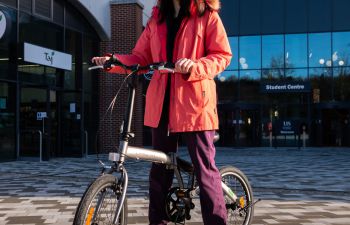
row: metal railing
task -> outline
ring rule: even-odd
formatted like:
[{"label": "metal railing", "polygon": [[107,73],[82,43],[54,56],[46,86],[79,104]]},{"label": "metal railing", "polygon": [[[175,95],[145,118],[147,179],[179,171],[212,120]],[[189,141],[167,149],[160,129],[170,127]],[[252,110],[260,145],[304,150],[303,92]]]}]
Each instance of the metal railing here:
[{"label": "metal railing", "polygon": [[84,134],[85,132],[85,157],[88,157],[88,133],[85,129]]},{"label": "metal railing", "polygon": [[23,134],[25,133],[33,135],[36,133],[39,134],[39,161],[42,162],[43,150],[43,132],[40,130],[21,130],[22,135]]}]

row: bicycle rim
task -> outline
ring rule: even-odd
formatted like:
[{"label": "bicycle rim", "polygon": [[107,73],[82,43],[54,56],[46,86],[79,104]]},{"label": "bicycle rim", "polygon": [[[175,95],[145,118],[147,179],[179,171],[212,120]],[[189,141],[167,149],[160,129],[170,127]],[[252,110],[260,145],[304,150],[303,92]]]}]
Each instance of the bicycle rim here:
[{"label": "bicycle rim", "polygon": [[[235,193],[238,198],[238,203],[240,198],[245,207],[246,206],[253,203],[253,196],[252,191],[247,179],[245,177],[241,172],[235,171],[238,169],[228,167],[223,170],[221,174],[223,182]],[[245,210],[241,210],[240,207],[234,207],[234,209],[228,207],[227,214],[227,225],[247,225],[251,224],[252,220],[253,212],[253,207],[249,207]],[[229,197],[225,195],[225,201],[226,205],[235,205]]]},{"label": "bicycle rim", "polygon": [[[120,193],[118,193],[117,188],[115,184],[109,183],[100,188],[100,190],[93,197],[87,209],[87,213],[85,219],[83,223],[85,225],[114,225],[113,221],[114,221],[116,215],[117,209],[118,204],[120,199]],[[125,214],[127,210],[125,208],[126,202],[124,202],[122,210],[117,224],[121,225],[125,224]]]}]

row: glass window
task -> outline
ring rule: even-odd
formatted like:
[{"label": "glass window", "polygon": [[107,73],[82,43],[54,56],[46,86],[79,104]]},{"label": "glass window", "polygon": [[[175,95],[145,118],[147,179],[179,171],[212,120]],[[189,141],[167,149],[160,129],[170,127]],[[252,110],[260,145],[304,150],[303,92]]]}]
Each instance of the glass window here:
[{"label": "glass window", "polygon": [[236,37],[228,37],[233,57],[232,55],[232,57],[231,61],[229,65],[226,69],[227,70],[237,70],[238,68],[238,38]]},{"label": "glass window", "polygon": [[283,68],[284,66],[284,44],[283,35],[269,35],[267,36],[263,36],[262,39],[262,67],[265,68]]},{"label": "glass window", "polygon": [[307,1],[303,0],[285,0],[285,29],[286,33],[306,33],[307,31],[307,20],[308,22],[307,15]]},{"label": "glass window", "polygon": [[308,76],[308,70],[306,69],[298,69],[294,68],[296,69],[286,69],[285,72],[285,76],[287,79],[298,80],[307,80]]},{"label": "glass window", "polygon": [[284,1],[278,0],[263,0],[262,3],[262,33],[264,34],[283,33],[284,31]]},{"label": "glass window", "polygon": [[334,68],[333,72],[334,80],[334,99],[337,101],[349,101],[350,99],[350,67],[337,67],[339,68]]},{"label": "glass window", "polygon": [[[41,20],[28,14],[24,12],[20,12],[19,35],[19,39],[21,44],[20,47],[23,48],[23,44],[24,42],[59,51],[62,51],[63,47],[63,31],[62,27],[53,24],[43,20]],[[56,85],[58,69],[28,62],[21,60],[19,62],[18,68],[20,80],[23,82],[27,82],[44,85],[54,86]],[[36,35],[41,34],[43,35]]]},{"label": "glass window", "polygon": [[333,65],[336,66],[349,66],[350,64],[350,32],[340,32],[338,33],[333,33],[333,50],[332,57]]},{"label": "glass window", "polygon": [[239,44],[239,59],[240,69],[260,69],[261,67],[261,36],[247,36],[243,37],[240,37]]},{"label": "glass window", "polygon": [[262,72],[262,78],[266,80],[271,80],[271,81],[275,80],[279,80],[284,78],[284,69],[282,68],[278,68],[280,69],[263,69]]},{"label": "glass window", "polygon": [[240,35],[260,34],[261,30],[261,1],[263,0],[243,0],[245,1],[240,1],[240,24],[239,28],[240,30]]},{"label": "glass window", "polygon": [[293,34],[289,35],[285,35],[285,66],[286,68],[307,67],[307,35],[305,34]]},{"label": "glass window", "polygon": [[331,34],[329,33],[316,33],[312,34],[309,34],[309,49],[308,53],[309,61],[309,66],[312,67],[328,67],[332,66],[331,55]]},{"label": "glass window", "polygon": [[350,15],[349,11],[350,7],[350,1],[348,0],[334,0],[332,1],[333,7],[332,5],[333,11],[333,30],[341,31],[348,30],[350,29],[350,22],[349,24],[350,19]]},{"label": "glass window", "polygon": [[237,100],[238,86],[238,71],[225,71],[216,76],[215,80],[216,80],[219,103],[235,100]]},{"label": "glass window", "polygon": [[222,0],[221,3],[220,16],[222,19],[228,36],[229,35],[230,36],[239,34],[239,0]]},{"label": "glass window", "polygon": [[310,0],[308,1],[309,7],[308,5],[309,15],[309,20],[308,18],[309,26],[309,32],[313,32],[330,31],[331,29],[331,24],[332,20],[331,15],[331,0]]},{"label": "glass window", "polygon": [[309,76],[311,84],[312,92],[313,93],[317,93],[317,99],[319,99],[315,101],[315,95],[314,98],[314,102],[325,101],[330,101],[332,98],[332,89],[330,84],[332,84],[332,69],[330,68],[324,67],[326,68],[309,68]]},{"label": "glass window", "polygon": [[241,70],[240,73],[240,90],[239,100],[242,101],[254,103],[259,102],[260,97],[260,87],[261,71],[259,70]]},{"label": "glass window", "polygon": [[16,156],[15,140],[16,134],[15,112],[16,104],[16,96],[15,92],[16,90],[14,84],[6,83],[0,83],[0,157],[0,161],[14,160]]},{"label": "glass window", "polygon": [[80,87],[82,85],[78,81],[79,70],[81,65],[80,62],[79,63],[82,47],[82,38],[81,33],[76,32],[71,30],[67,30],[66,33],[66,51],[67,53],[72,55],[72,70],[70,71],[65,71],[64,78],[64,88],[67,89],[75,89]]},{"label": "glass window", "polygon": [[259,70],[241,70],[239,74],[240,75],[239,79],[241,80],[250,81],[260,81],[261,77],[261,71]]}]

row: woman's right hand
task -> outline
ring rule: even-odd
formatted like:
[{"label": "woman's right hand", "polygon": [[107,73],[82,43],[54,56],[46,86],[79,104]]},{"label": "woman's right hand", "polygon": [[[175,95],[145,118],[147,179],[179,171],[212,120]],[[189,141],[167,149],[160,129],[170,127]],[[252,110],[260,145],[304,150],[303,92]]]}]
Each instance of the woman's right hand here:
[{"label": "woman's right hand", "polygon": [[110,57],[106,56],[102,57],[93,57],[91,61],[93,62],[91,63],[94,63],[99,66],[103,66],[106,61],[110,59]]}]

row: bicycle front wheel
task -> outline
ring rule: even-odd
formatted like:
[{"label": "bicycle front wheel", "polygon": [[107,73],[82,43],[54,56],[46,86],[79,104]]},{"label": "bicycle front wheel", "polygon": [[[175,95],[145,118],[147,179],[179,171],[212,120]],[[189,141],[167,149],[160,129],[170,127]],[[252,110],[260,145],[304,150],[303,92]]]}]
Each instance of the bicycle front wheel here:
[{"label": "bicycle front wheel", "polygon": [[227,225],[251,225],[253,218],[253,194],[252,189],[250,185],[246,176],[240,170],[236,168],[231,166],[220,168],[220,172],[222,180],[235,194],[238,198],[236,202],[233,202],[229,197],[225,195],[225,200],[227,211]]},{"label": "bicycle front wheel", "polygon": [[[117,211],[117,207],[121,197],[121,187],[118,186],[117,178],[112,175],[108,174],[99,177],[94,181],[93,181],[85,192],[78,206],[73,223],[73,225],[115,225],[113,222],[115,218]],[[120,225],[127,225],[127,200],[125,199],[117,224]]]}]

